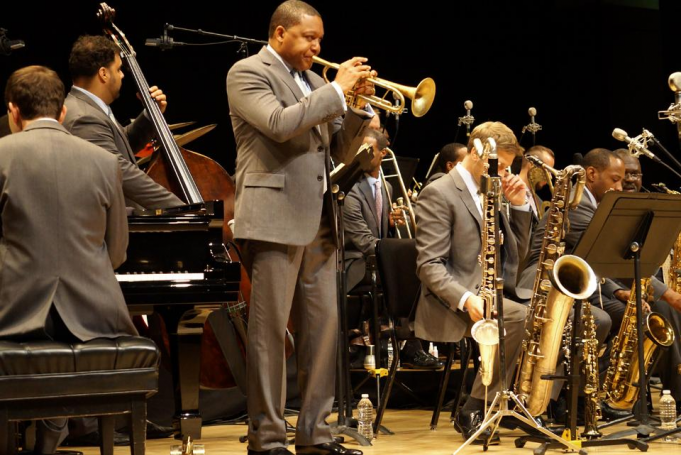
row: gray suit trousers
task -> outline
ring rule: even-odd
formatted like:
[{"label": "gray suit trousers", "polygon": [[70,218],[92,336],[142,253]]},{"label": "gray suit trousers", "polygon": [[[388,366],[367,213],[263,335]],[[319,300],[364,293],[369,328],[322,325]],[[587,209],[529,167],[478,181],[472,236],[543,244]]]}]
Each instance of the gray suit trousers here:
[{"label": "gray suit trousers", "polygon": [[249,434],[249,450],[263,451],[286,446],[286,431],[283,417],[286,396],[285,343],[286,325],[291,314],[296,334],[296,350],[299,387],[302,401],[296,432],[296,445],[313,445],[333,441],[330,429],[325,420],[331,412],[335,388],[335,369],[338,334],[338,320],[335,269],[336,253],[326,216],[323,217],[315,239],[307,246],[294,246],[251,240],[243,241],[244,263],[251,274],[252,284],[248,333],[248,381],[247,400],[250,423]]}]

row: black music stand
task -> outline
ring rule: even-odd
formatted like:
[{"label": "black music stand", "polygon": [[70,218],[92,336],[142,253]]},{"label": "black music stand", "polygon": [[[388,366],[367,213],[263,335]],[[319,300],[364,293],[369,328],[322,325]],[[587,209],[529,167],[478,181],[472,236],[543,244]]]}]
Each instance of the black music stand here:
[{"label": "black music stand", "polygon": [[[660,265],[666,259],[681,228],[681,196],[677,195],[656,193],[614,193],[605,194],[589,226],[575,248],[574,254],[585,259],[599,276],[623,278],[633,278],[635,283],[639,366],[639,383],[645,381],[646,376],[643,358],[643,343],[641,289],[641,277],[654,275]],[[648,401],[646,384],[639,384],[639,394],[638,403],[635,407],[640,424],[634,429],[608,435],[605,440],[596,442],[615,441],[617,437],[634,434],[644,437],[657,430],[650,425],[647,402]]]},{"label": "black music stand", "polygon": [[337,421],[330,425],[333,434],[343,434],[357,440],[361,446],[372,446],[371,441],[368,440],[357,431],[358,421],[352,417],[352,388],[350,384],[350,375],[348,353],[347,303],[345,261],[343,210],[345,196],[352,188],[364,171],[370,169],[373,152],[372,146],[363,144],[349,165],[341,164],[332,170],[330,174],[332,195],[337,208],[336,212],[337,220],[330,220],[337,225],[337,265],[336,269],[339,324],[339,337],[337,359],[337,404],[338,414]]}]

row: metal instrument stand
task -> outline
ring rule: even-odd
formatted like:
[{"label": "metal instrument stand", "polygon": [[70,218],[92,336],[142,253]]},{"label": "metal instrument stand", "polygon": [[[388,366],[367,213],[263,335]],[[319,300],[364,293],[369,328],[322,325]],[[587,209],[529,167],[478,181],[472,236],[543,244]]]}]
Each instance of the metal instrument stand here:
[{"label": "metal instrument stand", "polygon": [[565,441],[577,446],[580,455],[584,455],[588,452],[583,448],[590,447],[626,444],[629,449],[638,449],[643,452],[647,451],[648,446],[646,442],[630,439],[599,439],[583,440],[577,438],[577,410],[578,392],[580,380],[579,366],[581,362],[579,358],[582,351],[580,347],[583,342],[579,331],[583,301],[575,301],[570,350],[573,354],[570,359],[570,375],[544,375],[541,379],[568,380],[568,405],[566,419],[566,426],[559,442],[556,435],[550,439],[539,436],[524,436],[516,439],[515,444],[517,448],[523,447],[529,441],[542,443],[539,447],[534,450],[534,455],[543,455],[547,449],[559,449],[565,446]]},{"label": "metal instrument stand", "polygon": [[[490,443],[502,419],[507,416],[512,416],[551,439],[555,440],[559,445],[574,451],[580,450],[579,446],[556,435],[537,423],[514,392],[509,390],[506,377],[505,338],[503,307],[503,272],[501,268],[501,260],[496,260],[495,265],[497,270],[495,286],[499,341],[499,367],[500,389],[486,413],[484,420],[478,430],[455,451],[453,455],[456,455],[480,436],[486,429],[492,427],[488,438],[484,442],[482,451],[487,451]],[[482,182],[480,190],[490,189],[493,194],[489,197],[495,198],[494,208],[495,244],[501,245],[500,221],[501,197],[500,190],[501,186]],[[489,175],[492,179],[497,178],[496,160],[490,160],[490,170]],[[515,403],[514,409],[509,409],[509,402]]]}]

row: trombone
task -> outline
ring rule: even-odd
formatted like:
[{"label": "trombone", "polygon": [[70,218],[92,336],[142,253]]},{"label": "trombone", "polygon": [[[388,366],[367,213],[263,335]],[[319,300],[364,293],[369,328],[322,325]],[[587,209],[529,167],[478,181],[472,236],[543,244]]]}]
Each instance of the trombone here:
[{"label": "trombone", "polygon": [[[433,103],[436,90],[435,81],[431,78],[427,78],[423,80],[415,87],[411,87],[394,83],[380,78],[366,78],[367,81],[372,83],[376,86],[386,90],[385,94],[381,97],[374,95],[369,96],[356,94],[352,91],[346,94],[346,101],[348,105],[353,106],[357,105],[358,100],[362,100],[372,105],[398,115],[402,113],[405,108],[405,97],[412,99],[412,114],[416,117],[420,117],[426,114]],[[338,70],[341,65],[327,61],[316,56],[313,56],[313,62],[323,65],[324,69],[322,75],[326,82],[330,82],[327,76],[328,69],[333,69]],[[393,96],[397,103],[395,104],[385,98],[391,92],[393,92]]]},{"label": "trombone", "polygon": [[[396,198],[397,208],[401,209],[403,220],[404,220],[407,238],[414,238],[416,231],[416,223],[414,211],[406,188],[400,172],[396,157],[393,151],[389,147],[385,147],[386,155],[382,161],[381,167],[379,172],[382,184],[386,189],[386,194],[388,194],[388,201],[391,213],[393,209],[392,199],[387,189],[387,178],[397,178],[402,194],[405,196]],[[392,161],[394,168],[394,173],[389,174],[385,174],[383,170],[383,163]],[[398,238],[402,238],[402,234],[396,222],[395,230]]]}]

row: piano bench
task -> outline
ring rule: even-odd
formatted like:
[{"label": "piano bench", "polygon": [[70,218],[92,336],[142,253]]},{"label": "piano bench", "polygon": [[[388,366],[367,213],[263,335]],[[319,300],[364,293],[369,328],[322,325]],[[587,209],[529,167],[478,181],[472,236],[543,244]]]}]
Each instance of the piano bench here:
[{"label": "piano bench", "polygon": [[154,342],[147,338],[130,336],[113,339],[95,339],[88,342],[71,344],[49,341],[15,342],[0,340],[0,453],[16,453],[16,421],[93,416],[99,417],[99,427],[102,438],[99,449],[102,455],[113,455],[114,415],[128,414],[130,421],[131,454],[144,455],[146,434],[146,399],[158,391],[158,369],[160,354]]}]

